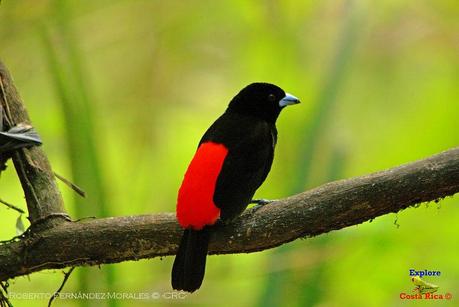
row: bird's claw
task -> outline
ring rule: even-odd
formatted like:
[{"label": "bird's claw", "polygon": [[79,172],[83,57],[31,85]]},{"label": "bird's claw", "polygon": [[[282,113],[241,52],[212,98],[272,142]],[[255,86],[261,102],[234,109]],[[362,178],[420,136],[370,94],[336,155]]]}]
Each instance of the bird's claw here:
[{"label": "bird's claw", "polygon": [[276,201],[277,200],[261,199],[254,199],[249,203],[253,204],[257,204],[252,208],[255,210],[257,210],[266,205]]},{"label": "bird's claw", "polygon": [[251,199],[251,204],[255,204],[260,205],[262,206],[276,201],[277,200],[261,199],[253,199],[252,201]]}]

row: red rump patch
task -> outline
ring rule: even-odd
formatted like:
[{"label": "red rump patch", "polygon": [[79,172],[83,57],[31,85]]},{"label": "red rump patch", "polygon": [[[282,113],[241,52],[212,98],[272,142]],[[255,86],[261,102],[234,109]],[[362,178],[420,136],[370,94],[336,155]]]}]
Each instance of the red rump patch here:
[{"label": "red rump patch", "polygon": [[228,151],[224,145],[212,142],[206,142],[200,145],[191,162],[184,176],[184,179],[178,193],[177,208],[176,216],[180,224],[183,228],[192,228],[196,230],[200,230],[206,225],[213,225],[220,216],[220,210],[214,203],[213,198],[217,179]]}]

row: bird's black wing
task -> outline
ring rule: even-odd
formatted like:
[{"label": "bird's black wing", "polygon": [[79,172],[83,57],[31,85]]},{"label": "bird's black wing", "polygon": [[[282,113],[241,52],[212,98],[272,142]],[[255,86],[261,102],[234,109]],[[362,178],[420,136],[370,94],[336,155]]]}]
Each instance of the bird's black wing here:
[{"label": "bird's black wing", "polygon": [[238,114],[225,113],[212,125],[203,137],[200,143],[211,141],[223,144],[228,149],[228,153],[225,159],[221,170],[218,177],[214,194],[214,202],[221,210],[220,218],[224,221],[230,220],[239,215],[247,206],[250,202],[255,192],[266,178],[270,170],[272,164],[277,134],[275,126],[264,121],[251,117]]}]

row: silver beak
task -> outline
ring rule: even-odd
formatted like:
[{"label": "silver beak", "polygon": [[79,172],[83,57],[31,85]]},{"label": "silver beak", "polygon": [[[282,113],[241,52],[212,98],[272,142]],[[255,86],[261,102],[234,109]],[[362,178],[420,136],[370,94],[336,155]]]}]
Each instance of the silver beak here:
[{"label": "silver beak", "polygon": [[286,106],[300,103],[300,100],[296,97],[290,94],[286,93],[286,96],[279,101],[279,105],[280,107],[284,107]]}]

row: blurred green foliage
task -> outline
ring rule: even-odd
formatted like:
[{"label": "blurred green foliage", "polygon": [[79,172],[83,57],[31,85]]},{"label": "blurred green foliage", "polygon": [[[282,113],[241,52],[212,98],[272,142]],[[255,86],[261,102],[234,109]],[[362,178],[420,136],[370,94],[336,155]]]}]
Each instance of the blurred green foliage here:
[{"label": "blurred green foliage", "polygon": [[[303,103],[284,111],[278,122],[279,138],[273,170],[257,195],[266,198],[280,198],[331,180],[366,174],[425,157],[457,145],[459,141],[459,4],[456,0],[394,1],[187,1],[107,0],[91,1],[3,0],[0,6],[0,57],[10,69],[55,170],[73,180],[90,194],[87,200],[76,202],[72,191],[60,183],[68,211],[74,217],[143,214],[175,210],[176,193],[187,165],[203,132],[225,108],[227,103],[240,88],[253,81],[274,82],[302,99]],[[437,204],[429,204],[378,218],[374,221],[306,240],[298,240],[280,248],[259,253],[209,257],[203,289],[183,300],[160,299],[153,302],[163,305],[178,303],[249,306],[275,303],[290,306],[392,306],[422,304],[400,300],[399,293],[413,290],[408,275],[409,268],[441,270],[441,277],[431,281],[454,295],[449,305],[457,304],[459,294],[458,239],[459,197],[450,197]],[[170,291],[169,279],[172,257],[85,269],[92,280],[105,280],[89,285],[84,291],[154,292],[165,293]],[[64,277],[59,272],[45,271],[11,281],[10,292],[54,292]],[[26,208],[12,164],[0,179],[0,197],[22,208]],[[0,240],[15,236],[16,212],[0,205]],[[45,301],[13,300],[14,306],[43,306]],[[79,291],[82,287],[73,275],[63,291]],[[59,300],[54,303],[67,306],[87,305],[89,301]],[[149,303],[143,301],[120,300],[120,307]],[[108,305],[108,301],[98,301],[91,304]]]}]

